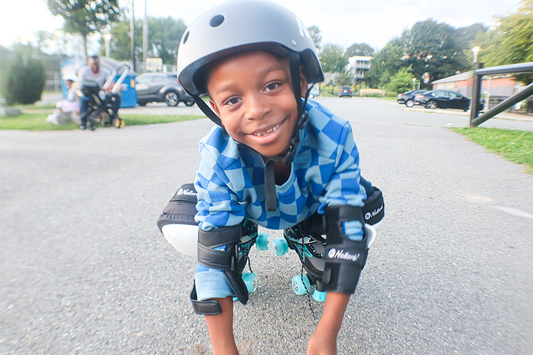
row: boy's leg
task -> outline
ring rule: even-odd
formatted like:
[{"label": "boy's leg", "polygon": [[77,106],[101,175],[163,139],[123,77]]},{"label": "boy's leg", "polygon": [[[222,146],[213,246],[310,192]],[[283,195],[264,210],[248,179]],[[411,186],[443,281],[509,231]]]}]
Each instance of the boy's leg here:
[{"label": "boy's leg", "polygon": [[221,354],[225,355],[227,354],[231,355],[238,354],[234,338],[233,329],[233,301],[232,297],[225,297],[227,298],[217,299],[217,300],[222,309],[222,313],[218,315],[206,316],[205,317],[208,330],[212,347],[213,354],[216,355]]}]

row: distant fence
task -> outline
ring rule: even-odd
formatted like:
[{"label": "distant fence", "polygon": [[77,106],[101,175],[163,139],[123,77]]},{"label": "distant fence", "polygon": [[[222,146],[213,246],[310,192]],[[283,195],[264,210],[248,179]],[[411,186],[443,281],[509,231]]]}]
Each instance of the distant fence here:
[{"label": "distant fence", "polygon": [[[530,84],[521,91],[504,100],[496,105],[480,116],[478,117],[481,110],[481,105],[480,101],[481,95],[481,85],[483,76],[486,75],[512,74],[533,72],[533,62],[515,64],[484,68],[484,64],[477,61],[474,65],[474,77],[472,98],[470,120],[470,127],[476,127],[486,121],[533,95],[533,83]],[[530,107],[528,104],[527,112],[532,112]]]}]

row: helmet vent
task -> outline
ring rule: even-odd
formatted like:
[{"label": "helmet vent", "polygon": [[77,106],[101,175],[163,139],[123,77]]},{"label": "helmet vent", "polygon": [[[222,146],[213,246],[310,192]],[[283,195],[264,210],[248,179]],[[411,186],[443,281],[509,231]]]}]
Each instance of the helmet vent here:
[{"label": "helmet vent", "polygon": [[185,44],[187,42],[189,35],[190,32],[188,30],[183,37],[183,39],[182,43]]},{"label": "helmet vent", "polygon": [[210,23],[209,21],[211,27],[217,27],[223,23],[225,19],[225,17],[224,16],[219,14],[220,15],[217,15],[212,18],[211,17]]}]

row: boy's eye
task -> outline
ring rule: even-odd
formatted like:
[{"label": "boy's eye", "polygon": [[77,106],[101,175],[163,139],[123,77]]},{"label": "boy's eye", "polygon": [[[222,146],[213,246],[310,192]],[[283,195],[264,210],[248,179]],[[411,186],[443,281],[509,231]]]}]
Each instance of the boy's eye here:
[{"label": "boy's eye", "polygon": [[229,99],[224,102],[224,105],[233,105],[237,104],[240,100],[238,98],[234,97]]},{"label": "boy's eye", "polygon": [[275,89],[279,87],[280,85],[280,83],[272,83],[266,86],[266,91],[270,91]]}]

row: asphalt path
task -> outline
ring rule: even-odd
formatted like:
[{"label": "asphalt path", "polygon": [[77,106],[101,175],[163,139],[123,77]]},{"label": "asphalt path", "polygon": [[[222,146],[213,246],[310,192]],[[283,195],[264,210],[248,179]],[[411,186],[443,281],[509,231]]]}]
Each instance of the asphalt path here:
[{"label": "asphalt path", "polygon": [[[179,185],[193,180],[199,158],[198,141],[213,125],[206,119],[178,123],[78,131],[36,132],[0,130],[0,354],[207,354],[211,351],[204,320],[193,313],[188,297],[194,273],[195,261],[176,252],[159,232],[154,222]],[[320,101],[352,122],[364,176],[385,192],[386,218],[381,224],[355,295],[351,299],[338,340],[339,354],[533,354],[533,177],[524,173],[523,167],[509,162],[443,127],[468,125],[467,116],[411,111],[387,101],[368,99],[320,99]],[[280,257],[253,249],[251,256],[253,271],[258,275],[260,285],[246,306],[235,304],[235,337],[242,354],[303,354],[316,324],[306,297],[293,295],[290,285],[292,276],[300,272],[300,264],[295,253]],[[531,122],[498,118],[487,123],[523,129],[533,126]],[[322,304],[312,301],[313,314],[320,316]],[[190,108],[179,106],[173,110],[184,112]],[[281,236],[280,231],[270,231],[273,237]]]}]

